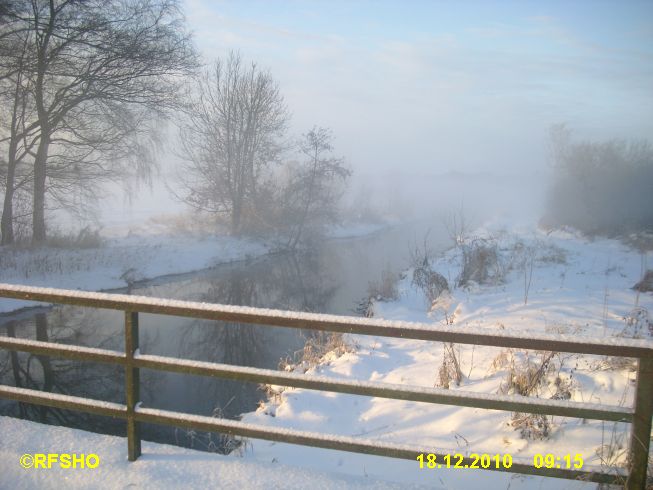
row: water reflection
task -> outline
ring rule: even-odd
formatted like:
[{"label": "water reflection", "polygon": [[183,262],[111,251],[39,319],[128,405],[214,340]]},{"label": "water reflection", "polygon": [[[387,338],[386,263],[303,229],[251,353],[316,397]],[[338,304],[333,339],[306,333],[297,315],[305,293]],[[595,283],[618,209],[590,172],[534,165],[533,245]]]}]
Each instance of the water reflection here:
[{"label": "water reflection", "polygon": [[[0,371],[1,383],[48,392],[113,401],[124,402],[123,372],[119,366],[95,365],[27,353],[2,351],[2,367]],[[3,325],[6,335],[10,337],[32,338],[40,341],[67,344],[78,344],[80,339],[98,336],[93,318],[97,314],[92,310],[85,310],[62,307],[48,314],[42,312],[36,313],[32,319],[20,321],[10,320]],[[34,405],[18,402],[9,402],[3,401],[0,405],[0,414],[53,424],[80,427],[92,427],[99,431],[111,433],[121,433],[122,428],[115,420],[48,407]],[[99,340],[96,345],[115,349],[116,339],[111,336]]]},{"label": "water reflection", "polygon": [[[330,313],[352,314],[359,299],[365,295],[369,281],[377,280],[384,267],[399,270],[404,267],[407,250],[405,230],[395,230],[363,239],[327,242],[311,253],[274,255],[244,263],[231,264],[213,269],[132,287],[133,294],[216,303]],[[239,365],[276,369],[280,361],[300,350],[311,333],[293,329],[140,314],[140,350],[144,353]],[[213,415],[236,418],[242,413],[253,410],[265,395],[257,385],[213,378],[141,370],[141,398],[144,406],[204,415]],[[0,351],[0,383],[124,403],[123,371],[120,367],[76,362],[26,354]],[[95,310],[63,306],[25,318],[0,318],[0,331],[6,335],[124,351],[123,312]],[[124,423],[106,418],[0,400],[0,414],[116,434],[124,434]],[[171,428],[145,425],[142,430],[144,439],[174,443],[205,449],[224,448],[230,441],[224,438],[177,431]]]}]

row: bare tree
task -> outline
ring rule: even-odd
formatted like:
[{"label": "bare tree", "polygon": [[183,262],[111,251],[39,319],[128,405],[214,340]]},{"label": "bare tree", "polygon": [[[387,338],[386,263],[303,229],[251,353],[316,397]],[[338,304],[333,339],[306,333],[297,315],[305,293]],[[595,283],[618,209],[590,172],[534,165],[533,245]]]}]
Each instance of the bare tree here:
[{"label": "bare tree", "polygon": [[[112,177],[129,166],[118,167],[119,157],[135,153],[139,157],[147,156],[140,138],[150,132],[141,129],[144,122],[177,106],[177,96],[183,77],[192,72],[197,64],[196,56],[183,24],[183,17],[176,0],[121,0],[110,2],[91,0],[83,2],[71,0],[24,0],[14,2],[2,20],[9,19],[14,33],[29,32],[32,38],[28,76],[36,116],[27,128],[35,131],[36,149],[33,153],[33,242],[42,243],[46,236],[46,193],[62,196],[70,182],[84,183],[77,187],[89,189],[85,184]],[[142,165],[139,170],[148,169],[147,160],[131,160]],[[11,32],[0,39],[4,43],[12,38]]]},{"label": "bare tree", "polygon": [[244,213],[253,207],[263,171],[271,163],[277,160],[282,147],[280,142],[287,124],[288,113],[278,85],[268,72],[254,63],[246,66],[238,53],[231,52],[225,60],[219,60],[201,75],[197,84],[196,92],[189,94],[188,116],[180,128],[181,156],[185,162],[181,169],[179,180],[183,190],[181,199],[195,208],[215,213],[225,213],[230,217],[231,234],[240,234]]},{"label": "bare tree", "polygon": [[292,249],[296,248],[305,233],[308,226],[321,226],[336,221],[338,208],[338,202],[342,194],[340,185],[351,175],[351,171],[345,167],[343,159],[331,156],[333,135],[330,130],[322,127],[315,127],[303,135],[299,145],[299,149],[305,160],[294,168],[290,174],[288,182],[281,192],[284,197],[282,208],[285,215],[285,220],[290,223],[288,237],[287,246]]},{"label": "bare tree", "polygon": [[[4,190],[4,199],[0,223],[1,245],[14,243],[14,201],[19,191],[24,190],[31,181],[31,172],[23,164],[37,141],[34,126],[28,127],[28,122],[33,115],[33,106],[29,97],[30,87],[26,75],[28,69],[30,44],[30,32],[25,32],[11,38],[0,44],[1,49],[0,56],[2,63],[0,75],[0,99],[3,103],[0,113],[2,124],[0,143],[6,146],[6,159],[2,168],[2,186]],[[0,29],[3,34],[12,30],[7,24],[1,24]]]}]

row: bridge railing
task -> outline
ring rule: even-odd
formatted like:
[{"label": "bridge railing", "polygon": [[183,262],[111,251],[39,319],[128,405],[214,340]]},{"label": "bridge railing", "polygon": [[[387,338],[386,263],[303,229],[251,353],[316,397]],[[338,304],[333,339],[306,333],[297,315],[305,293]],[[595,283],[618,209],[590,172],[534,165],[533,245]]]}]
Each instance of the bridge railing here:
[{"label": "bridge railing", "polygon": [[[27,403],[74,410],[125,419],[127,427],[128,459],[133,462],[141,453],[140,423],[145,422],[309,446],[411,460],[415,461],[419,454],[435,454],[442,459],[442,450],[376,441],[367,439],[268,427],[236,421],[140,407],[140,368],[148,369],[367,396],[488,409],[624,422],[632,424],[627,468],[586,470],[561,468],[536,468],[527,461],[515,461],[510,468],[486,468],[489,470],[609,483],[624,483],[628,489],[645,489],[653,409],[653,341],[617,338],[593,339],[561,335],[526,335],[474,332],[456,328],[387,320],[316,314],[111,294],[0,284],[0,297],[124,311],[125,352],[0,336],[0,348],[83,361],[122,365],[125,370],[125,404],[116,403],[16,387],[0,385],[0,397]],[[142,354],[139,350],[139,313],[146,313],[222,321],[398,338],[636,358],[637,374],[634,406],[627,407],[472,392],[330,378],[271,370]],[[461,463],[472,464],[472,458],[465,457]]]}]

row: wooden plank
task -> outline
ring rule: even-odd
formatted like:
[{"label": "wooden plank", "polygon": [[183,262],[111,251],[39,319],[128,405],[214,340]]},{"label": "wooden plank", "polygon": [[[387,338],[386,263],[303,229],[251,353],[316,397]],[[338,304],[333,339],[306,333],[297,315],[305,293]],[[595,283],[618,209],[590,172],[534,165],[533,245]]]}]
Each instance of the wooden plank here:
[{"label": "wooden plank", "polygon": [[653,359],[653,341],[611,338],[607,339],[594,339],[566,335],[541,335],[519,336],[501,333],[491,333],[425,324],[331,315],[318,315],[306,313],[162,299],[148,297],[101,293],[0,284],[0,296],[20,299],[109,309],[139,311],[139,312],[264,325],[400,338],[517,348]]},{"label": "wooden plank", "polygon": [[139,370],[134,363],[134,355],[139,347],[139,333],[138,312],[127,311],[125,314],[125,350],[126,354],[125,377],[126,402],[127,410],[127,423],[128,457],[128,461],[135,461],[141,454],[141,442],[140,425],[136,420],[134,415],[136,407],[140,400],[140,376]]},{"label": "wooden plank", "polygon": [[216,377],[246,381],[297,387],[317,390],[413,401],[490,409],[564,416],[591,419],[630,422],[634,412],[631,408],[581,403],[570,403],[565,401],[553,400],[539,402],[534,398],[485,394],[435,388],[409,387],[398,385],[328,378],[224,364],[194,361],[151,355],[140,355],[135,358],[134,364],[142,368]]},{"label": "wooden plank", "polygon": [[627,490],[637,490],[647,488],[647,469],[649,462],[649,449],[650,445],[653,410],[653,360],[647,359],[640,359],[638,363],[636,392],[635,392],[634,415],[631,435],[629,461],[630,471],[626,485]]},{"label": "wooden plank", "polygon": [[126,418],[127,413],[125,405],[73,396],[54,393],[48,393],[36,390],[0,385],[0,397],[7,399],[28,403],[53,407],[57,408],[74,410],[117,418]]},{"label": "wooden plank", "polygon": [[[344,436],[338,436],[249,424],[238,421],[202,416],[182,414],[169,411],[141,408],[137,408],[136,413],[137,420],[169,426],[176,426],[190,429],[234,435],[301,445],[409,460],[414,461],[417,470],[418,463],[416,459],[419,454],[436,454],[438,461],[444,461],[445,453],[441,449],[431,448],[416,448],[404,445]],[[535,468],[530,461],[514,461],[510,468],[489,468],[485,470],[571,479],[580,479],[593,482],[614,483],[623,480],[625,474],[610,474],[558,468]],[[471,465],[473,460],[465,455],[462,465]]]},{"label": "wooden plank", "polygon": [[11,337],[0,336],[0,349],[4,349],[12,351],[19,351],[42,355],[48,355],[63,358],[76,360],[112,364],[125,364],[125,354],[120,352],[104,349],[93,348],[78,346],[74,346],[34,340]]}]

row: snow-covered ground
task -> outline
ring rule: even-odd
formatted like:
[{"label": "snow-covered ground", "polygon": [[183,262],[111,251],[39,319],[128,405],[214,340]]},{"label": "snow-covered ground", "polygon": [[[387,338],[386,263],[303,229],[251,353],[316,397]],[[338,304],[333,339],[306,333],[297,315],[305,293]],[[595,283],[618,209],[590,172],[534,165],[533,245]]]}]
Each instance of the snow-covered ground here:
[{"label": "snow-covered ground", "polygon": [[[490,268],[491,284],[456,287],[462,268],[461,248],[452,249],[432,263],[432,267],[446,278],[452,290],[430,305],[423,291],[413,285],[413,270],[409,270],[398,286],[398,300],[375,302],[373,316],[387,319],[417,321],[475,331],[482,329],[504,332],[562,333],[592,337],[635,335],[651,339],[647,313],[653,311],[653,295],[631,290],[646,268],[647,257],[614,240],[585,240],[571,233],[534,231],[535,227],[507,230],[497,223],[476,231],[471,241],[497,251],[500,261]],[[244,418],[246,422],[376,439],[425,447],[436,447],[451,453],[511,454],[515,460],[531,461],[535,453],[551,453],[558,457],[581,454],[586,467],[603,465],[604,471],[624,463],[628,441],[628,424],[574,419],[556,416],[541,422],[527,438],[512,423],[512,413],[311,391],[287,388]],[[450,389],[489,393],[515,393],[509,382],[510,374],[536,373],[546,359],[543,380],[532,387],[531,396],[616,405],[631,405],[633,394],[633,362],[602,357],[459,345],[454,348],[463,375],[459,386],[450,378]],[[259,461],[272,461],[411,484],[424,484],[453,488],[593,488],[593,484],[468,469],[419,469],[418,462],[400,461],[254,440],[246,457]],[[430,387],[443,385],[444,344],[407,340],[352,336],[348,339],[354,350],[339,357],[327,356],[319,366],[308,369],[308,374]]]},{"label": "snow-covered ground", "polygon": [[[79,430],[51,426],[0,416],[0,431],[2,438],[0,449],[0,487],[10,489],[30,489],[155,488],[160,489],[175,488],[238,489],[348,489],[352,488],[401,489],[402,485],[355,476],[316,471],[275,463],[264,463],[148,442],[143,442],[143,454],[136,462],[128,463],[126,439],[113,436],[105,436]],[[98,455],[99,465],[95,468],[61,468],[56,462],[48,468],[21,467],[21,457],[27,454],[32,456],[37,453]]]},{"label": "snow-covered ground", "polygon": [[[172,234],[162,225],[151,220],[137,227],[115,227],[104,231],[105,239],[102,246],[95,248],[73,249],[46,247],[34,249],[18,249],[11,247],[0,247],[0,283],[97,291],[125,287],[130,283],[175,274],[186,273],[210,268],[222,263],[244,260],[267,254],[276,249],[276,244],[228,236],[213,236],[201,233]],[[354,224],[335,228],[328,234],[332,238],[357,237],[375,232],[388,225],[374,224]],[[36,304],[32,302],[0,298],[0,313]]]},{"label": "snow-covered ground", "polygon": [[[208,268],[221,263],[240,260],[265,254],[270,248],[262,243],[225,236],[218,237],[149,235],[132,235],[108,239],[102,247],[73,250],[47,247],[30,250],[23,250],[4,247],[0,260],[0,282],[16,284],[96,291],[106,289],[125,287],[127,283],[166,275],[189,272]],[[0,312],[27,306],[29,302],[0,298]]]},{"label": "snow-covered ground", "polygon": [[[498,262],[489,266],[487,283],[458,286],[462,268],[462,247],[454,248],[431,262],[431,268],[445,277],[451,289],[431,304],[421,289],[413,284],[414,270],[408,270],[399,283],[397,299],[373,303],[374,317],[443,325],[472,331],[561,333],[598,338],[618,335],[650,338],[649,312],[653,310],[653,295],[632,290],[651,258],[614,240],[587,240],[568,232],[545,233],[532,226],[520,229],[495,223],[476,231],[468,241],[497,252]],[[199,454],[184,449],[145,444],[143,459],[132,465],[125,463],[125,440],[0,418],[3,441],[0,474],[15,487],[47,486],[56,481],[84,488],[91,480],[83,473],[20,469],[18,459],[22,453],[101,448],[105,473],[96,473],[104,481],[111,481],[115,487],[166,485],[217,485],[269,488],[321,486],[334,488],[368,484],[382,488],[381,480],[404,487],[422,485],[434,488],[594,488],[594,484],[472,469],[419,469],[419,463],[255,440],[248,441],[242,458]],[[437,448],[443,452],[509,454],[516,460],[531,461],[535,453],[549,453],[559,457],[581,455],[586,467],[603,465],[604,471],[624,463],[628,441],[627,424],[574,419],[557,416],[515,427],[512,413],[291,389],[275,388],[278,393],[242,419],[246,422]],[[543,373],[542,380],[528,387],[532,396],[615,405],[631,405],[633,394],[633,362],[596,356],[531,352],[521,350],[462,345],[453,347],[463,377],[458,387],[451,375],[451,357],[444,370],[445,349],[442,343],[349,336],[350,351],[342,355],[329,355],[306,373],[332,377],[431,387],[448,383],[451,390],[513,394],[525,381],[519,375]],[[77,252],[69,261],[80,260],[79,280],[88,277],[88,283],[67,283],[69,274],[58,274],[48,265],[50,274],[35,274],[29,284],[98,289],[98,278],[121,286],[114,262],[100,260],[105,253],[123,266],[137,267],[144,277],[202,268],[226,257],[238,258],[265,252],[261,245],[209,239],[167,242],[160,237],[145,247],[136,244],[132,251],[108,247],[83,261]],[[126,248],[130,240],[145,240],[128,236],[121,242]],[[11,282],[27,282],[10,275]]]}]

